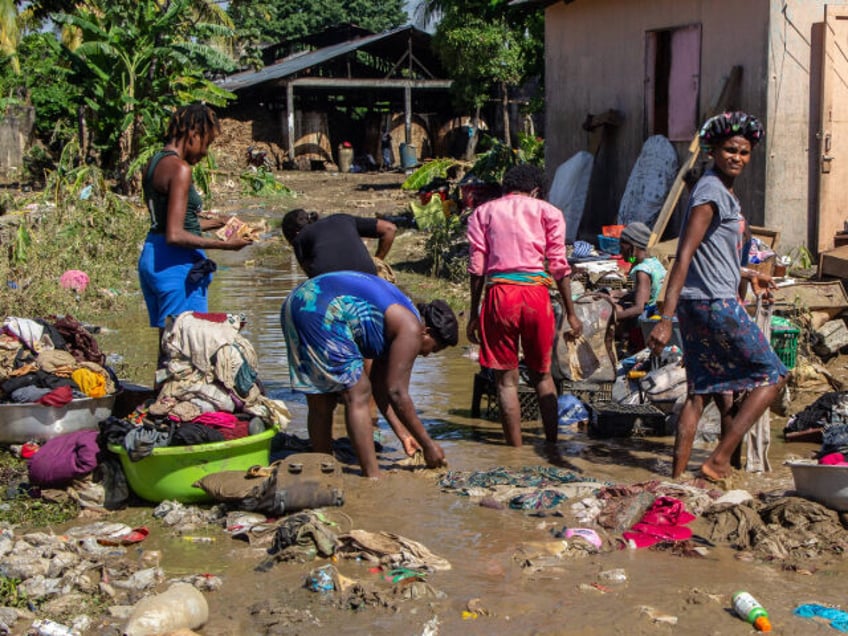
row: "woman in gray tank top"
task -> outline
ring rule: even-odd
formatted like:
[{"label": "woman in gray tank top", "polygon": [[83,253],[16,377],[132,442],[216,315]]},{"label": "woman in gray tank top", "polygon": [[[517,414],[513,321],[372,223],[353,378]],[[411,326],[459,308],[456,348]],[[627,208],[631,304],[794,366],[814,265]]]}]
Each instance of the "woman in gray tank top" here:
[{"label": "woman in gray tank top", "polygon": [[[675,261],[670,272],[661,320],[648,337],[648,346],[658,353],[669,342],[674,314],[679,320],[687,378],[687,398],[679,418],[675,441],[672,476],[677,477],[685,471],[690,457],[697,425],[707,400],[714,398],[722,415],[722,433],[719,443],[700,468],[700,476],[712,481],[724,479],[732,473],[731,459],[746,433],[778,396],[788,372],[760,330],[748,315],[739,298],[739,285],[743,277],[752,282],[755,293],[763,293],[772,284],[770,277],[740,267],[745,223],[739,202],[733,190],[735,180],[748,164],[752,150],[764,134],[762,124],[755,118],[740,111],[715,116],[706,121],[699,132],[702,145],[713,160],[713,165],[698,181],[691,194]],[[733,404],[733,394],[745,396]]]}]

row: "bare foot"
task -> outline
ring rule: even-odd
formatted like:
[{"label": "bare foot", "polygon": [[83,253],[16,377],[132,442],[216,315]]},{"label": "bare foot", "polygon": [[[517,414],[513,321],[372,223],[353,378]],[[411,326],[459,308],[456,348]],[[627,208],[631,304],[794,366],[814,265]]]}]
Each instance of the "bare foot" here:
[{"label": "bare foot", "polygon": [[724,490],[729,490],[733,488],[733,469],[729,467],[728,471],[719,471],[712,465],[706,462],[701,467],[699,473],[699,477],[707,482]]},{"label": "bare foot", "polygon": [[708,480],[716,482],[723,480],[732,473],[732,467],[725,471],[720,470],[713,466],[709,462],[705,462],[700,468],[701,476]]},{"label": "bare foot", "polygon": [[425,461],[428,468],[435,468],[446,467],[447,464],[444,452],[438,444],[434,443],[432,445],[424,449],[423,450]]}]

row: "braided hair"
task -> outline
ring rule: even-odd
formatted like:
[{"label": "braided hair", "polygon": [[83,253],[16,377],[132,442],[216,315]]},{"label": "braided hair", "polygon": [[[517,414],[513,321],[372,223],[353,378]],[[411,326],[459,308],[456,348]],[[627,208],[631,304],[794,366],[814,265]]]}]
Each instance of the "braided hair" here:
[{"label": "braided hair", "polygon": [[166,141],[185,138],[192,132],[196,132],[202,136],[220,133],[221,126],[216,114],[210,107],[203,103],[198,102],[177,108],[170,120],[166,134]]},{"label": "braided hair", "polygon": [[702,126],[699,132],[700,143],[703,149],[708,150],[716,146],[725,140],[735,136],[742,136],[750,142],[753,148],[764,136],[764,129],[760,121],[755,117],[741,111],[727,112],[709,118]]}]

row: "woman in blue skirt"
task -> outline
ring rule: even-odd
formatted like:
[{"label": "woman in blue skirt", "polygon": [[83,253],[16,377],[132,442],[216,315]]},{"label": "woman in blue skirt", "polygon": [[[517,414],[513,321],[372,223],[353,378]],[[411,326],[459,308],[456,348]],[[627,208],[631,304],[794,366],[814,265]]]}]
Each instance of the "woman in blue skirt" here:
[{"label": "woman in blue skirt", "polygon": [[[685,471],[690,457],[697,425],[707,400],[712,396],[722,411],[722,436],[717,446],[701,467],[700,476],[713,481],[724,479],[732,472],[731,458],[745,434],[777,397],[785,382],[787,370],[772,349],[764,335],[747,313],[739,297],[741,278],[749,280],[758,294],[771,284],[770,278],[740,266],[745,227],[740,204],[734,192],[734,182],[749,162],[752,150],[764,135],[763,127],[755,117],[740,112],[716,115],[706,121],[700,131],[701,144],[713,160],[712,168],[705,172],[692,191],[664,301],[662,319],[649,335],[648,346],[659,353],[671,337],[673,315],[677,315],[683,342],[688,394],[678,422],[671,475],[676,478]],[[745,394],[730,414],[730,394]]]}]

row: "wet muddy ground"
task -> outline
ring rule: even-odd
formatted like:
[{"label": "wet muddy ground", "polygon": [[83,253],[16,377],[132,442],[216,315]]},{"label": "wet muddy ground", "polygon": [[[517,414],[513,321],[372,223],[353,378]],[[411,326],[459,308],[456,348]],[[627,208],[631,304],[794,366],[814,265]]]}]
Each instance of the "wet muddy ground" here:
[{"label": "wet muddy ground", "polygon": [[[538,571],[522,567],[514,555],[523,542],[552,541],[552,531],[577,525],[567,501],[559,506],[564,516],[533,516],[523,511],[482,507],[477,500],[440,489],[438,472],[406,469],[398,464],[404,455],[383,421],[381,425],[383,480],[371,481],[359,477],[356,463],[345,465],[343,506],[327,513],[341,527],[396,533],[419,542],[451,563],[451,569],[430,574],[427,582],[443,596],[414,600],[395,600],[393,608],[367,607],[356,611],[335,607],[330,597],[304,588],[305,574],[327,561],[280,563],[262,574],[253,569],[267,557],[265,550],[232,539],[217,527],[208,529],[215,543],[193,544],[181,540],[151,517],[153,506],[139,505],[115,514],[116,520],[152,528],[143,549],[161,549],[167,577],[206,572],[223,577],[223,589],[207,594],[212,616],[201,632],[206,635],[243,634],[651,634],[684,631],[689,634],[748,634],[753,629],[730,612],[730,594],[746,588],[769,609],[776,632],[829,633],[830,627],[793,617],[791,609],[804,602],[844,604],[848,569],[841,559],[822,560],[801,571],[783,571],[780,562],[764,563],[742,559],[728,546],[711,547],[706,556],[687,558],[649,549],[625,549],[571,559]],[[516,468],[551,464],[603,482],[628,484],[669,477],[672,437],[591,440],[581,430],[563,433],[555,450],[544,445],[539,422],[524,422],[524,448],[505,447],[499,423],[470,417],[473,374],[478,370],[462,339],[458,347],[416,362],[412,390],[416,405],[432,435],[444,446],[450,470],[485,470],[501,466]],[[289,390],[284,344],[278,320],[280,304],[291,288],[303,279],[289,248],[279,241],[269,249],[250,248],[241,254],[215,253],[219,268],[211,291],[210,310],[247,313],[245,335],[258,351],[260,376],[271,396],[285,401],[293,416],[288,432],[305,438],[305,402]],[[291,207],[370,214],[401,209],[406,196],[397,189],[404,175],[328,175],[296,174],[289,184],[302,193],[300,200],[239,206],[238,196],[220,203],[244,216],[278,217]],[[98,340],[104,350],[122,355],[121,376],[135,382],[151,383],[156,344],[154,330],[148,328],[141,297],[132,310],[105,322]],[[773,415],[772,474],[740,476],[734,486],[756,493],[792,489],[792,476],[782,462],[788,457],[809,456],[819,445],[783,442],[780,434],[786,420]],[[369,582],[376,578],[363,563],[344,561],[336,564],[343,575]],[[627,581],[613,584],[599,577],[601,572],[617,568],[626,570]],[[707,443],[694,451],[692,465],[696,466],[710,451]],[[469,603],[488,612],[474,618],[464,613]],[[336,419],[336,436],[345,435],[340,408]],[[697,535],[705,530],[700,518],[691,525]],[[403,253],[400,248],[387,259],[390,264]],[[653,618],[677,617],[676,625]],[[797,396],[808,404],[815,396]]]}]

